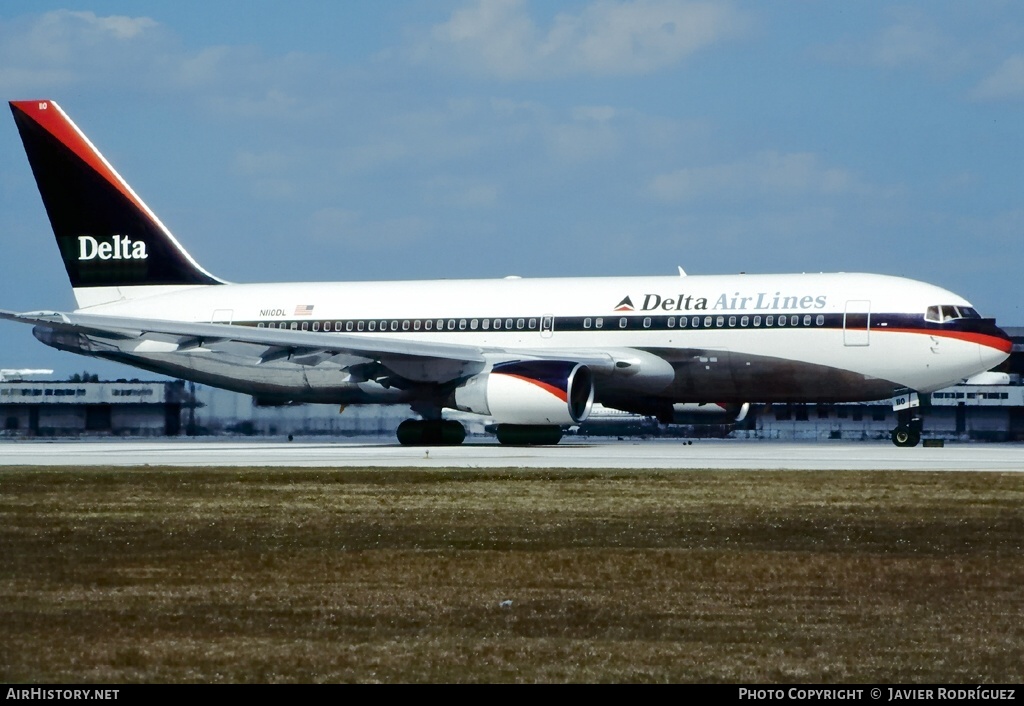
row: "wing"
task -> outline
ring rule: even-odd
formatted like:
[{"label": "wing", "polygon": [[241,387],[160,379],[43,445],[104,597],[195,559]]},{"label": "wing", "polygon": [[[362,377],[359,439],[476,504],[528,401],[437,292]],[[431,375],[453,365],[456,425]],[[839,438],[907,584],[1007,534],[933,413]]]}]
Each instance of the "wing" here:
[{"label": "wing", "polygon": [[416,383],[443,383],[473,375],[498,362],[527,359],[568,359],[588,365],[598,372],[615,371],[616,357],[601,352],[513,349],[413,340],[391,337],[259,328],[227,324],[199,323],[75,313],[47,312],[18,313],[0,310],[0,318],[30,324],[44,329],[44,335],[64,337],[66,342],[86,336],[90,345],[82,352],[116,351],[129,354],[213,352],[248,359],[253,366],[286,360],[297,365],[315,367],[330,361],[349,369],[365,366],[383,367],[392,374]]}]

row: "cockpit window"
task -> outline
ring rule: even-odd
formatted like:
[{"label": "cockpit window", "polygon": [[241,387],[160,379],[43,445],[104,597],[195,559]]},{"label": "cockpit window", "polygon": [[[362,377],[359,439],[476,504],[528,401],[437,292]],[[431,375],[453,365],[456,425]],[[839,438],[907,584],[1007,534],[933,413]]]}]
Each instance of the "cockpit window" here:
[{"label": "cockpit window", "polygon": [[927,307],[925,318],[928,321],[939,323],[944,323],[955,320],[962,319],[976,319],[981,318],[980,314],[972,307],[949,305],[936,305]]}]

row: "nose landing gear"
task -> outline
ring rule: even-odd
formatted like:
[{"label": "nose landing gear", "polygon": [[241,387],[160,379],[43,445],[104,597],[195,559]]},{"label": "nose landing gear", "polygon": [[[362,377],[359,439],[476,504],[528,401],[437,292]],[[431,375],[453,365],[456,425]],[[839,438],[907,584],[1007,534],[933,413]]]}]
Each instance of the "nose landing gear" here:
[{"label": "nose landing gear", "polygon": [[[899,447],[915,447],[920,441],[921,433],[920,429],[916,429],[912,426],[908,425],[901,425],[893,429],[891,433],[892,442]],[[919,425],[921,420],[917,420]]]},{"label": "nose landing gear", "polygon": [[894,399],[893,406],[897,414],[897,427],[891,431],[891,440],[897,447],[916,447],[920,441],[923,427],[923,421],[920,411],[920,401],[917,393],[909,393],[905,395],[899,395]]}]

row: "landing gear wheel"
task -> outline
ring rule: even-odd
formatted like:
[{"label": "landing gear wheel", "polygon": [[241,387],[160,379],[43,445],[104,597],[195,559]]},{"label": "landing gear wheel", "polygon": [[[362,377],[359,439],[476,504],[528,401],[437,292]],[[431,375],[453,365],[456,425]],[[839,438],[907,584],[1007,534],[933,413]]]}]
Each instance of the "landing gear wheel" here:
[{"label": "landing gear wheel", "polygon": [[413,446],[452,446],[462,444],[466,436],[465,428],[458,422],[443,420],[409,420],[402,421],[397,430],[399,444]]},{"label": "landing gear wheel", "polygon": [[907,426],[899,426],[892,431],[891,436],[892,442],[899,447],[915,447],[920,441],[920,433]]},{"label": "landing gear wheel", "polygon": [[563,433],[561,426],[551,425],[523,425],[499,424],[496,430],[497,441],[503,445],[523,446],[532,445],[555,445],[561,440]]}]

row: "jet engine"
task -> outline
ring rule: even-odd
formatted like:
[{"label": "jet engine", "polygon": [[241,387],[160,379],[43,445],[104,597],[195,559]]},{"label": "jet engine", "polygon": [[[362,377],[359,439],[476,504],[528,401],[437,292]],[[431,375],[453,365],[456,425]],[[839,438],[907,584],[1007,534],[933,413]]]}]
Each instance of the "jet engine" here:
[{"label": "jet engine", "polygon": [[473,376],[454,392],[454,406],[463,411],[493,417],[500,425],[571,425],[584,421],[590,413],[595,393],[592,373],[587,366],[573,361],[529,360],[495,364],[490,371]]}]

